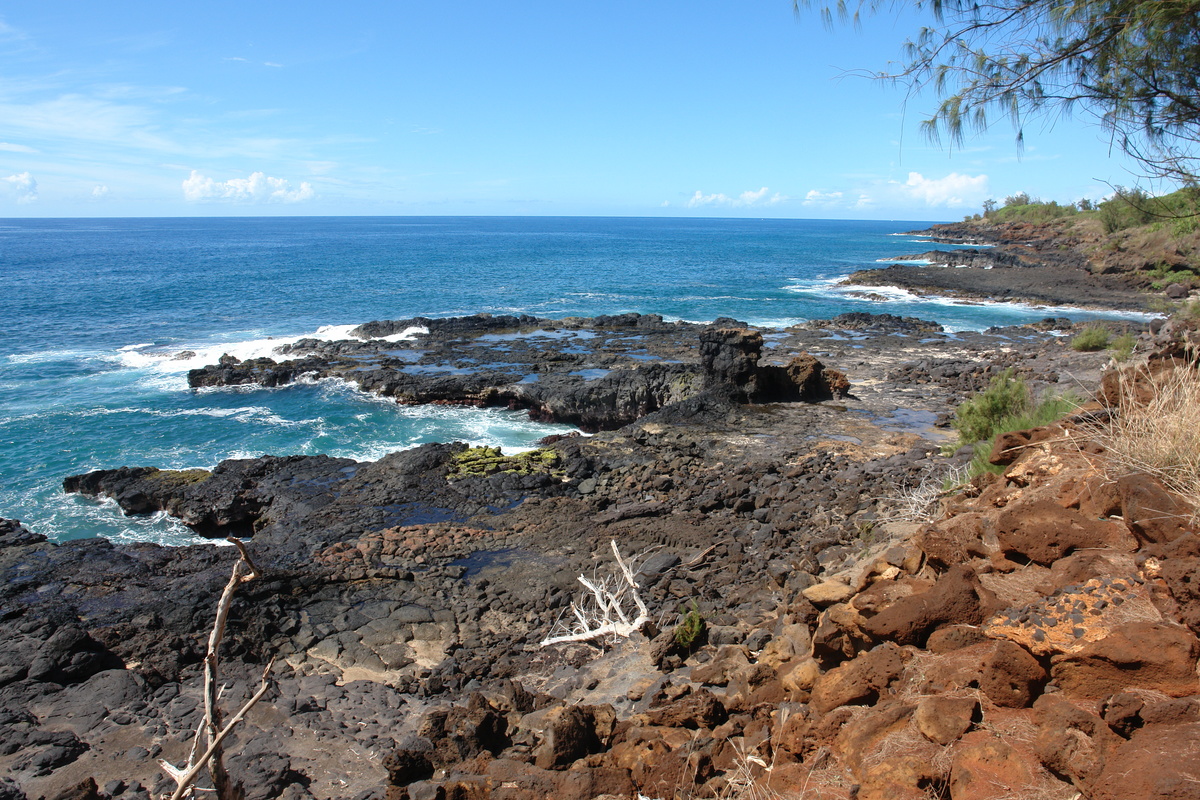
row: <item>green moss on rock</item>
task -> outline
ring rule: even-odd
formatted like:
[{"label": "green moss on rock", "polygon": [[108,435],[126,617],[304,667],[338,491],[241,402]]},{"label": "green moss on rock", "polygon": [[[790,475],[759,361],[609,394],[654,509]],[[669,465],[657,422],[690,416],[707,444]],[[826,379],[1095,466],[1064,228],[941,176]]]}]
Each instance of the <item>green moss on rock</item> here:
[{"label": "green moss on rock", "polygon": [[503,454],[500,448],[483,446],[466,449],[452,456],[448,473],[448,479],[457,479],[470,477],[482,477],[501,473],[528,475],[543,473],[562,477],[559,454],[551,450],[540,449],[507,456]]},{"label": "green moss on rock", "polygon": [[197,468],[184,470],[158,470],[145,476],[145,480],[157,482],[167,487],[178,487],[201,483],[212,477],[210,471]]}]

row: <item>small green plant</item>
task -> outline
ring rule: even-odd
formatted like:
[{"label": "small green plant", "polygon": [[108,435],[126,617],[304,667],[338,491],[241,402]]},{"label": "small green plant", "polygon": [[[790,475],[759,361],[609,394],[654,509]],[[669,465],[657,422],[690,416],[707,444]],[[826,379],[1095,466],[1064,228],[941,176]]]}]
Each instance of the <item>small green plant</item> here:
[{"label": "small green plant", "polygon": [[691,653],[703,643],[707,630],[706,622],[694,600],[690,608],[683,617],[682,621],[675,629],[673,634],[675,645],[681,650]]},{"label": "small green plant", "polygon": [[1081,400],[1071,392],[1045,396],[1035,403],[1025,382],[1014,375],[1011,368],[993,377],[988,387],[958,407],[953,425],[960,435],[960,444],[974,444],[974,452],[967,476],[972,477],[986,471],[997,472],[1003,469],[989,463],[988,459],[996,436],[1001,433],[1043,426],[1053,422],[1080,405]]},{"label": "small green plant", "polygon": [[988,387],[960,405],[956,411],[953,426],[959,435],[961,445],[992,438],[998,431],[997,426],[1004,418],[1018,414],[1025,410],[1030,405],[1030,392],[1023,379],[1014,376],[1013,368],[1008,368],[992,378]]},{"label": "small green plant", "polygon": [[1129,360],[1133,353],[1136,343],[1136,337],[1128,331],[1118,336],[1110,342],[1109,346],[1112,350],[1114,359],[1119,362],[1124,362]]},{"label": "small green plant", "polygon": [[1105,349],[1109,346],[1110,336],[1110,331],[1102,326],[1094,325],[1087,327],[1071,340],[1070,347],[1074,350],[1081,352],[1092,352]]}]

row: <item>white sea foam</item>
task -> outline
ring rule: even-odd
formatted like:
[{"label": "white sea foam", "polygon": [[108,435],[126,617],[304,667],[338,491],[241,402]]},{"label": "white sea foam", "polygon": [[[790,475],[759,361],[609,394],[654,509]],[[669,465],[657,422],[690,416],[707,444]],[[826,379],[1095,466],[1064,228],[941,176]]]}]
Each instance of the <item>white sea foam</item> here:
[{"label": "white sea foam", "polygon": [[197,535],[185,525],[162,511],[148,515],[126,516],[113,498],[92,499],[58,493],[38,503],[39,519],[30,521],[31,529],[59,541],[77,537],[81,531],[87,531],[89,535],[100,535],[119,543],[142,543],[147,542],[168,546],[215,543]]},{"label": "white sea foam", "polygon": [[[148,343],[128,345],[99,356],[107,360],[116,361],[126,368],[144,371],[148,379],[142,384],[147,388],[174,391],[186,388],[186,381],[162,379],[167,376],[183,377],[190,370],[217,363],[222,356],[229,355],[241,360],[267,357],[279,362],[298,359],[303,356],[278,353],[283,346],[305,339],[335,341],[352,338],[349,334],[357,325],[328,325],[304,334],[278,337],[268,336],[191,345],[173,345],[170,350]],[[388,341],[410,340],[428,330],[419,326],[412,326],[401,332],[381,339]],[[34,354],[25,357],[27,361],[50,360],[77,354],[64,352],[59,354],[50,353]]]},{"label": "white sea foam", "polygon": [[94,357],[99,353],[91,351],[65,350],[50,350],[38,352],[19,354],[9,354],[5,356],[9,363],[18,365],[29,364],[47,363],[59,361],[71,361]]},{"label": "white sea foam", "polygon": [[[811,281],[795,281],[790,285],[782,287],[787,291],[818,296],[843,299],[847,298],[884,304],[895,304],[990,309],[1017,310],[1034,313],[1040,316],[1096,316],[1101,314],[1106,318],[1127,319],[1133,321],[1148,321],[1160,315],[1145,312],[1110,310],[1099,311],[1077,306],[1043,304],[997,300],[969,299],[936,294],[923,294],[893,286],[869,286],[844,284],[840,278],[828,278]],[[945,325],[947,332],[971,329],[963,326]],[[989,323],[984,324],[1017,324],[1016,319],[1008,322]]]},{"label": "white sea foam", "polygon": [[890,263],[906,265],[925,266],[929,266],[934,263],[928,259],[908,259],[889,257],[875,259],[876,263]]},{"label": "white sea foam", "polygon": [[401,332],[387,336],[379,337],[373,337],[373,340],[393,342],[404,341],[414,341],[418,335],[426,335],[430,332],[426,326],[410,326]]}]

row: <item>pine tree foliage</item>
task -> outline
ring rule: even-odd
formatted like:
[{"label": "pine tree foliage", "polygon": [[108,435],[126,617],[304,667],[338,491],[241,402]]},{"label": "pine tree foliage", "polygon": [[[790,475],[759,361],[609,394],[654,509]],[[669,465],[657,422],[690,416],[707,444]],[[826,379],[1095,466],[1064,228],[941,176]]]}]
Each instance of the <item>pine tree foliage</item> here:
[{"label": "pine tree foliage", "polygon": [[1021,142],[1028,121],[1043,115],[1078,112],[1094,116],[1110,134],[1115,145],[1141,163],[1148,176],[1195,185],[1200,175],[1200,0],[856,0],[824,4],[811,0],[795,0],[797,6],[819,6],[827,22],[837,18],[858,22],[861,16],[907,5],[932,12],[939,25],[922,29],[905,44],[905,58],[896,70],[876,76],[896,80],[914,92],[931,87],[940,98],[936,111],[922,124],[930,139],[961,143],[967,131],[986,129],[997,113],[1011,120]]}]

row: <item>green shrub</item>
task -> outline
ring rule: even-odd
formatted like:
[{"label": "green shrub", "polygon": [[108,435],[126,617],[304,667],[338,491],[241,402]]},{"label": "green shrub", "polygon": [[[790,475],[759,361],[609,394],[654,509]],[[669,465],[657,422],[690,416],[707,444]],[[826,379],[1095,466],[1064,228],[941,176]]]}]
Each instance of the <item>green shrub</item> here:
[{"label": "green shrub", "polygon": [[1000,473],[1007,469],[1002,466],[992,465],[988,460],[994,445],[995,437],[1002,433],[1029,429],[1044,426],[1056,421],[1081,405],[1083,400],[1072,392],[1068,391],[1062,394],[1048,395],[1020,412],[1001,418],[995,422],[993,433],[986,438],[975,443],[974,451],[967,475],[972,477],[986,471]]},{"label": "green shrub", "polygon": [[954,428],[959,432],[960,444],[974,444],[974,452],[967,476],[972,477],[986,471],[999,472],[1005,468],[989,464],[988,459],[996,436],[1002,433],[1044,426],[1060,418],[1080,405],[1081,400],[1071,392],[1055,395],[1048,395],[1035,403],[1025,382],[1009,369],[993,377],[987,388],[961,404],[955,413]]},{"label": "green shrub", "polygon": [[1160,263],[1146,273],[1152,278],[1151,287],[1156,290],[1161,290],[1173,283],[1177,283],[1190,286],[1196,277],[1196,273],[1186,267],[1175,269],[1164,263]]},{"label": "green shrub", "polygon": [[1102,326],[1088,326],[1071,340],[1070,347],[1078,352],[1092,352],[1105,349],[1109,346],[1110,336],[1110,331]]},{"label": "green shrub", "polygon": [[996,426],[1005,418],[1019,414],[1030,406],[1030,394],[1027,386],[1021,378],[1014,377],[1013,369],[1009,368],[992,378],[988,387],[960,405],[956,411],[953,426],[958,433],[962,444],[967,444],[983,440],[989,440],[999,431]]},{"label": "green shrub", "polygon": [[1110,342],[1109,346],[1113,351],[1113,356],[1116,361],[1121,362],[1125,362],[1132,356],[1136,343],[1136,338],[1131,332],[1125,332],[1118,336]]},{"label": "green shrub", "polygon": [[674,630],[674,643],[681,650],[691,653],[703,643],[707,630],[706,622],[693,601],[691,609],[684,616],[681,622]]}]

